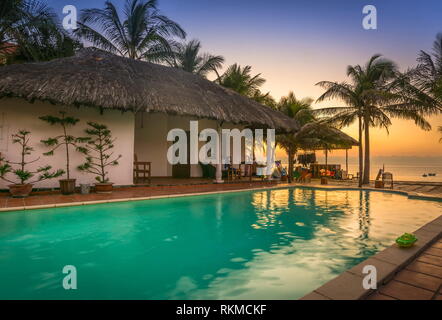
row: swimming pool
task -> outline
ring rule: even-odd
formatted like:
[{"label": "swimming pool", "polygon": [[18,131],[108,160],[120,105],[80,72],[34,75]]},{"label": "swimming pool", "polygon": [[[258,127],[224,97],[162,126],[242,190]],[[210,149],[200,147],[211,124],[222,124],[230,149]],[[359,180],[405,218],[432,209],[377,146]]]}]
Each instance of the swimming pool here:
[{"label": "swimming pool", "polygon": [[[0,213],[0,299],[295,299],[301,297],[337,275],[391,244],[397,236],[404,232],[410,232],[440,215],[442,211],[442,202],[415,200],[394,193],[351,190],[324,190],[305,188],[286,188],[140,201]],[[77,268],[77,290],[65,290],[62,285],[63,277],[62,268],[71,264]]]}]

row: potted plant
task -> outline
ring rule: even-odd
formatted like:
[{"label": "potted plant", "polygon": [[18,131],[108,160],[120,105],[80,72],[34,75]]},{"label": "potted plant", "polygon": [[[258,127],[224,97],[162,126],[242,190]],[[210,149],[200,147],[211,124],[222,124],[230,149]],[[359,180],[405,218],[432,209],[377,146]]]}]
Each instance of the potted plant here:
[{"label": "potted plant", "polygon": [[49,138],[45,140],[41,140],[42,143],[51,148],[51,150],[43,154],[47,156],[53,155],[56,150],[60,147],[64,147],[66,155],[66,179],[59,180],[60,188],[61,193],[67,195],[75,192],[76,179],[70,179],[70,147],[74,147],[77,151],[84,152],[84,147],[79,144],[82,143],[87,142],[88,138],[82,137],[75,137],[68,134],[68,128],[76,125],[79,119],[73,117],[67,116],[65,112],[61,111],[61,116],[59,117],[50,115],[39,117],[42,120],[52,125],[59,125],[62,129],[62,133],[58,136]]},{"label": "potted plant", "polygon": [[118,165],[118,161],[123,155],[113,156],[112,150],[114,147],[114,143],[115,139],[112,138],[111,132],[106,125],[100,124],[93,122],[88,122],[89,128],[84,131],[90,136],[82,152],[86,155],[86,162],[77,168],[81,171],[96,174],[96,180],[99,182],[95,184],[95,191],[98,193],[112,193],[113,183],[109,181],[108,172],[105,168]]},{"label": "potted plant", "polygon": [[[45,180],[54,178],[63,175],[64,171],[60,169],[54,172],[51,172],[52,167],[48,165],[46,166],[40,167],[34,171],[27,170],[28,165],[36,162],[40,159],[38,158],[28,161],[27,158],[34,149],[29,145],[30,137],[29,138],[30,132],[25,130],[21,130],[12,135],[12,142],[21,146],[20,162],[13,162],[0,157],[0,178],[5,181],[10,182],[9,189],[13,197],[26,197],[31,193],[34,183]],[[6,177],[10,173],[14,174],[18,179],[18,183]],[[36,175],[38,173],[38,177],[32,181],[28,181]],[[17,168],[13,168],[14,165]]]}]

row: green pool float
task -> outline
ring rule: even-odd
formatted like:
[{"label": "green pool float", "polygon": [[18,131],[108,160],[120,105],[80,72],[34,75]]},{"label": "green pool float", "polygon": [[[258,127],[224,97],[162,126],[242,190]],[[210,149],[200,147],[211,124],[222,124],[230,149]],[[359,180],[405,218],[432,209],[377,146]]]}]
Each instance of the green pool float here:
[{"label": "green pool float", "polygon": [[408,233],[404,233],[404,234],[397,238],[396,241],[396,242],[399,247],[406,248],[410,247],[418,240],[415,236],[415,235]]}]

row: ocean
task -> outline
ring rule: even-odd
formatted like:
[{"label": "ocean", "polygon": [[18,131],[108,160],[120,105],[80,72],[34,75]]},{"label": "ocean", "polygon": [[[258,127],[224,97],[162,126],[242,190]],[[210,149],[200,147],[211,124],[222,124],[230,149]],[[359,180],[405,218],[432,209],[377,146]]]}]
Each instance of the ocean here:
[{"label": "ocean", "polygon": [[[415,157],[384,157],[380,158],[374,158],[371,162],[370,178],[374,180],[379,170],[385,165],[385,171],[393,173],[393,177],[395,181],[408,181],[431,182],[442,182],[442,158],[438,157],[419,158]],[[341,164],[341,168],[345,170],[345,157],[337,156],[330,156],[328,160],[328,164]],[[349,158],[349,174],[356,174],[358,171],[358,161],[354,158]],[[319,163],[325,163],[324,157],[318,155],[317,159]],[[283,166],[286,166],[286,159],[282,159]],[[428,176],[428,173],[436,173],[436,176]],[[422,176],[427,173],[427,177]]]},{"label": "ocean", "polygon": [[[407,165],[405,164],[401,165],[397,164],[395,165],[391,165],[385,164],[385,171],[393,173],[393,177],[395,181],[414,181],[437,182],[442,182],[442,166],[430,165],[426,166],[418,165]],[[370,173],[370,178],[374,180],[380,168],[382,168],[382,164],[374,165],[372,163]],[[358,164],[349,164],[349,173],[356,173],[358,170]],[[422,175],[429,173],[436,173],[436,176],[429,176],[425,177]],[[341,167],[345,169],[345,164]]]}]

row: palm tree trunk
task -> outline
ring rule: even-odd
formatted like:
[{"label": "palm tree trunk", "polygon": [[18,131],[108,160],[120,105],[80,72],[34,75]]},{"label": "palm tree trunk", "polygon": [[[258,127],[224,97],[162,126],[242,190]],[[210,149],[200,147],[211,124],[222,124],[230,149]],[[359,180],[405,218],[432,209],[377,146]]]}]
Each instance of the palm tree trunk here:
[{"label": "palm tree trunk", "polygon": [[362,119],[360,115],[358,117],[358,130],[359,136],[358,134],[359,146],[358,150],[359,152],[359,167],[358,182],[358,186],[361,187],[362,187],[362,182],[363,160],[362,141]]},{"label": "palm tree trunk", "polygon": [[293,179],[293,151],[291,147],[289,147],[288,150],[288,183],[291,183]]},{"label": "palm tree trunk", "polygon": [[369,126],[369,122],[367,117],[364,117],[364,125],[365,133],[364,131],[365,140],[365,144],[364,167],[364,171],[363,184],[369,184],[370,182],[370,155]]}]

